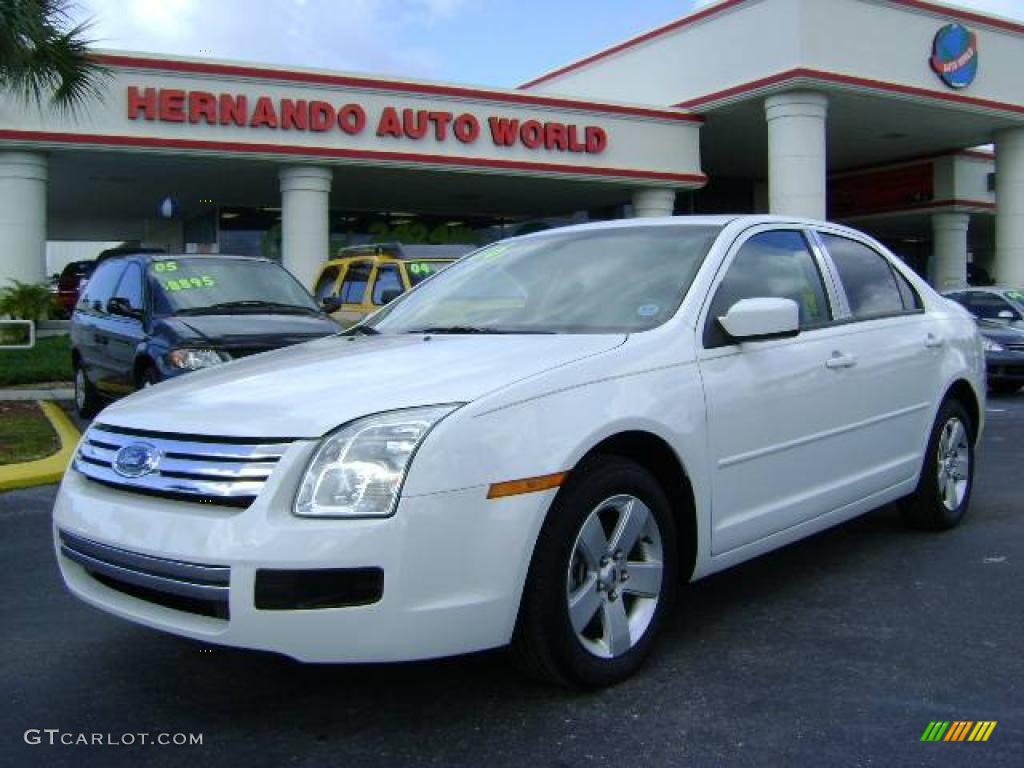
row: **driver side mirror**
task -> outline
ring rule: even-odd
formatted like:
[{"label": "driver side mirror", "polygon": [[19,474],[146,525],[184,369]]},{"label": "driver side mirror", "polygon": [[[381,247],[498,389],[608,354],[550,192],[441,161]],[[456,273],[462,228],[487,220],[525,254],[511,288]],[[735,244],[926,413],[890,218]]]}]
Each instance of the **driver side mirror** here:
[{"label": "driver side mirror", "polygon": [[321,299],[320,304],[323,311],[329,314],[335,312],[341,308],[342,302],[338,296],[332,296],[328,295]]},{"label": "driver side mirror", "polygon": [[131,306],[129,300],[123,297],[113,297],[107,303],[106,310],[108,314],[139,320],[144,316],[142,311]]},{"label": "driver side mirror", "polygon": [[799,307],[794,300],[782,298],[747,298],[739,301],[732,305],[726,314],[717,319],[728,335],[735,341],[755,341],[791,337],[799,334]]}]

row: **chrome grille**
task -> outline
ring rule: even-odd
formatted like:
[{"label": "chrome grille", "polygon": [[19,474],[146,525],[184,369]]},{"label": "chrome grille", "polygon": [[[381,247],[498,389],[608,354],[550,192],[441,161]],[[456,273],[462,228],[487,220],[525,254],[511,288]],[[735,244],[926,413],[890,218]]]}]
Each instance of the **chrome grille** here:
[{"label": "chrome grille", "polygon": [[[126,491],[204,503],[243,507],[253,502],[291,442],[291,438],[275,439],[246,439],[180,435],[145,431],[94,424],[88,430],[75,458],[74,468],[91,480]],[[126,477],[114,469],[114,460],[119,450],[134,443],[145,443],[154,447],[160,457],[153,471],[135,477]]]},{"label": "chrome grille", "polygon": [[104,544],[60,530],[59,537],[61,555],[81,565],[94,578],[109,587],[133,596],[179,610],[220,618],[228,619],[230,571],[228,566],[200,564],[144,555]]}]

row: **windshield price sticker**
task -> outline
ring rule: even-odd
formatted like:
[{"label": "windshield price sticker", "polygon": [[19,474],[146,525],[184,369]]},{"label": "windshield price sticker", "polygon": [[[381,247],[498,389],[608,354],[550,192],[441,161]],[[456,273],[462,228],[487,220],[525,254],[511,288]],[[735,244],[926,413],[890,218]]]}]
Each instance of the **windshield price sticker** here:
[{"label": "windshield price sticker", "polygon": [[178,267],[176,261],[159,261],[154,263],[153,267],[155,272],[172,272],[177,271]]},{"label": "windshield price sticker", "polygon": [[422,263],[414,262],[409,264],[409,271],[414,275],[421,275],[426,276],[438,271],[439,267],[438,265],[430,263]]},{"label": "windshield price sticker", "polygon": [[213,278],[208,275],[168,280],[164,282],[164,286],[171,291],[176,291],[196,289],[207,287],[212,287],[216,284]]}]

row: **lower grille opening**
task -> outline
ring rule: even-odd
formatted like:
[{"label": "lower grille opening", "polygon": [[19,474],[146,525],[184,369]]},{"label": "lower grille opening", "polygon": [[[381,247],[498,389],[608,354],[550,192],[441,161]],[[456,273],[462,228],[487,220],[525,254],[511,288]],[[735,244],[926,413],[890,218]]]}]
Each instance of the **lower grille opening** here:
[{"label": "lower grille opening", "polygon": [[255,608],[265,610],[305,610],[359,606],[372,604],[382,600],[384,574],[381,568],[367,567],[347,569],[281,570],[258,569],[256,573],[255,586]]},{"label": "lower grille opening", "polygon": [[139,586],[124,582],[93,572],[89,571],[90,575],[97,581],[107,587],[132,597],[163,606],[178,611],[226,620],[230,619],[229,608],[227,601],[216,601],[185,597]]}]

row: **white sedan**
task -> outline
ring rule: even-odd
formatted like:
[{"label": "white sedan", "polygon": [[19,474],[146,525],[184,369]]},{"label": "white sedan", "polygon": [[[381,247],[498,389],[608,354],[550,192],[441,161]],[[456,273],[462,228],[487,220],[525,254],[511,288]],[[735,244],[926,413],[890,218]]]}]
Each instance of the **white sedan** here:
[{"label": "white sedan", "polygon": [[206,642],[274,651],[315,662],[374,662],[430,658],[510,645],[529,671],[572,686],[607,686],[633,673],[648,654],[680,583],[703,577],[897,500],[910,524],[938,531],[958,524],[967,511],[984,411],[984,358],[974,322],[872,239],[850,229],[826,223],[761,215],[629,220],[566,228],[499,242],[474,252],[344,334],[233,362],[139,392],[104,410],[84,436],[54,505],[53,526],[57,558],[68,588],[84,601],[132,621]]}]

